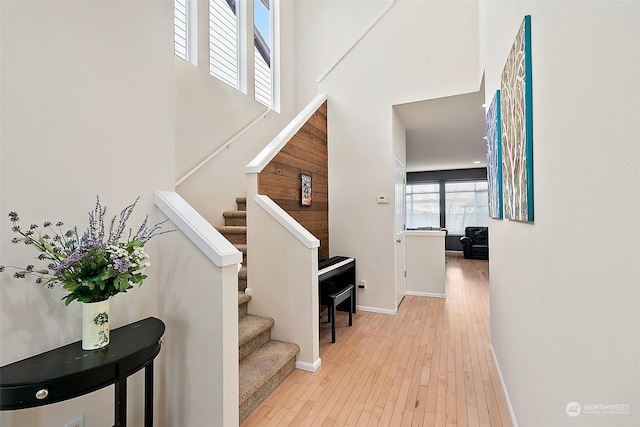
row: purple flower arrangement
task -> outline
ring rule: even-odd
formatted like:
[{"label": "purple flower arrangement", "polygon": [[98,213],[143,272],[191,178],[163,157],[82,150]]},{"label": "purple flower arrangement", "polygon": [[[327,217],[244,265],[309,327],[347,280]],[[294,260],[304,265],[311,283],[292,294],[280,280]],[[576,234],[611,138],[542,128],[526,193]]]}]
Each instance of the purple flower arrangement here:
[{"label": "purple flower arrangement", "polygon": [[[12,243],[33,246],[39,251],[38,260],[47,263],[46,268],[36,269],[35,265],[29,265],[24,268],[13,267],[15,278],[35,277],[35,282],[53,288],[60,284],[64,290],[70,292],[63,298],[66,306],[75,300],[82,302],[96,302],[105,300],[116,294],[126,292],[136,284],[140,285],[148,277],[140,271],[150,265],[144,246],[151,238],[174,230],[163,231],[162,226],[166,220],[149,227],[147,222],[148,215],[135,234],[129,228],[127,238],[123,238],[127,222],[137,203],[139,198],[121,211],[119,217],[114,216],[109,224],[108,233],[105,223],[106,207],[102,206],[98,197],[93,212],[89,212],[89,224],[87,229],[81,236],[75,227],[63,232],[63,222],[58,222],[54,225],[48,221],[43,223],[42,228],[32,223],[26,231],[19,225],[20,219],[17,213],[13,212],[8,214],[13,224],[12,231],[18,235],[12,239]],[[5,266],[0,265],[0,272],[5,271]]]}]

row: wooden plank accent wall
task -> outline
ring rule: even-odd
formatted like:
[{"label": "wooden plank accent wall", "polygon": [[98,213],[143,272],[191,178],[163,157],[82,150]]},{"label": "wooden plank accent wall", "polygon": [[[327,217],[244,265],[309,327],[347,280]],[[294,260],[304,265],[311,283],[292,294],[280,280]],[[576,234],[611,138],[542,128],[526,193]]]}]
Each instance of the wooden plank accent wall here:
[{"label": "wooden plank accent wall", "polygon": [[[329,258],[328,197],[328,163],[327,140],[327,102],[325,102],[274,158],[258,175],[258,193],[268,196],[316,237],[321,241],[320,249],[325,258]],[[301,206],[301,174],[311,175],[312,179],[312,206]]]}]

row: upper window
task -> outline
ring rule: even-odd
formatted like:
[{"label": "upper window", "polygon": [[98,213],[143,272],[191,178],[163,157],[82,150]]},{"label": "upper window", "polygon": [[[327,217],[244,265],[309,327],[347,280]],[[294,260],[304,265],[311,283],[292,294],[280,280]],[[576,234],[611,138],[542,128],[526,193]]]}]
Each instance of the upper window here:
[{"label": "upper window", "polygon": [[254,38],[255,90],[255,99],[266,106],[270,107],[272,103],[272,99],[271,38],[271,9],[269,0],[254,0]]},{"label": "upper window", "polygon": [[197,4],[196,0],[174,0],[174,52],[176,56],[197,66]]},{"label": "upper window", "polygon": [[210,60],[210,73],[237,89],[239,88],[239,62],[238,31],[239,25],[238,18],[239,14],[237,9],[239,1],[233,0],[209,0],[209,38]]},{"label": "upper window", "polygon": [[412,229],[428,227],[440,227],[440,205],[439,182],[431,183],[407,184],[406,189],[407,217],[407,228]]},{"label": "upper window", "polygon": [[188,57],[188,38],[187,34],[188,0],[174,0],[174,49],[175,55],[186,61]]},{"label": "upper window", "polygon": [[464,235],[464,229],[468,226],[488,226],[488,182],[485,180],[482,181],[447,182],[445,185],[445,223],[449,234],[456,235]]},{"label": "upper window", "polygon": [[[249,70],[250,56],[253,51],[254,74],[253,86],[255,100],[271,108],[274,104],[273,41],[274,28],[273,2],[278,0],[254,0],[250,1],[230,0],[209,0],[209,40],[210,74],[229,84],[236,89],[246,93],[250,93]],[[246,29],[253,27],[253,49],[244,35]],[[247,15],[253,15],[253,23],[244,21]],[[252,14],[250,10],[238,10],[245,7],[254,9]]]}]

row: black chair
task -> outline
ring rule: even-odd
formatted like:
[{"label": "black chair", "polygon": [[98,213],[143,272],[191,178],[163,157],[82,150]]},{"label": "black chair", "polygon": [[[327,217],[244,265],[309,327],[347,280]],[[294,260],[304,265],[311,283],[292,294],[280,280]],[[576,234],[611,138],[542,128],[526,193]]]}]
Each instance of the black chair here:
[{"label": "black chair", "polygon": [[459,239],[463,246],[463,251],[465,259],[480,259],[487,260],[489,255],[488,238],[488,227],[465,227],[465,235]]},{"label": "black chair", "polygon": [[321,298],[320,304],[328,306],[328,320],[331,324],[331,331],[332,343],[336,343],[335,319],[335,315],[338,305],[345,302],[344,306],[348,307],[349,319],[349,326],[352,326],[352,320],[353,306],[355,287],[351,284],[346,286],[338,284],[334,282],[330,282],[325,285],[327,287]]}]

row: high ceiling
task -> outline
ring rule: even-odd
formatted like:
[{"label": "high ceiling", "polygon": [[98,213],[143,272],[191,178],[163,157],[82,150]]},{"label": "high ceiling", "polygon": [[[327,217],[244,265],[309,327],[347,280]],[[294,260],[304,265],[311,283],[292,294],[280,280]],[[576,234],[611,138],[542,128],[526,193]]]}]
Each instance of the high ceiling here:
[{"label": "high ceiling", "polygon": [[398,105],[394,106],[406,128],[407,154],[406,172],[460,169],[482,167],[486,167],[486,151],[485,130],[484,87],[477,92]]}]

